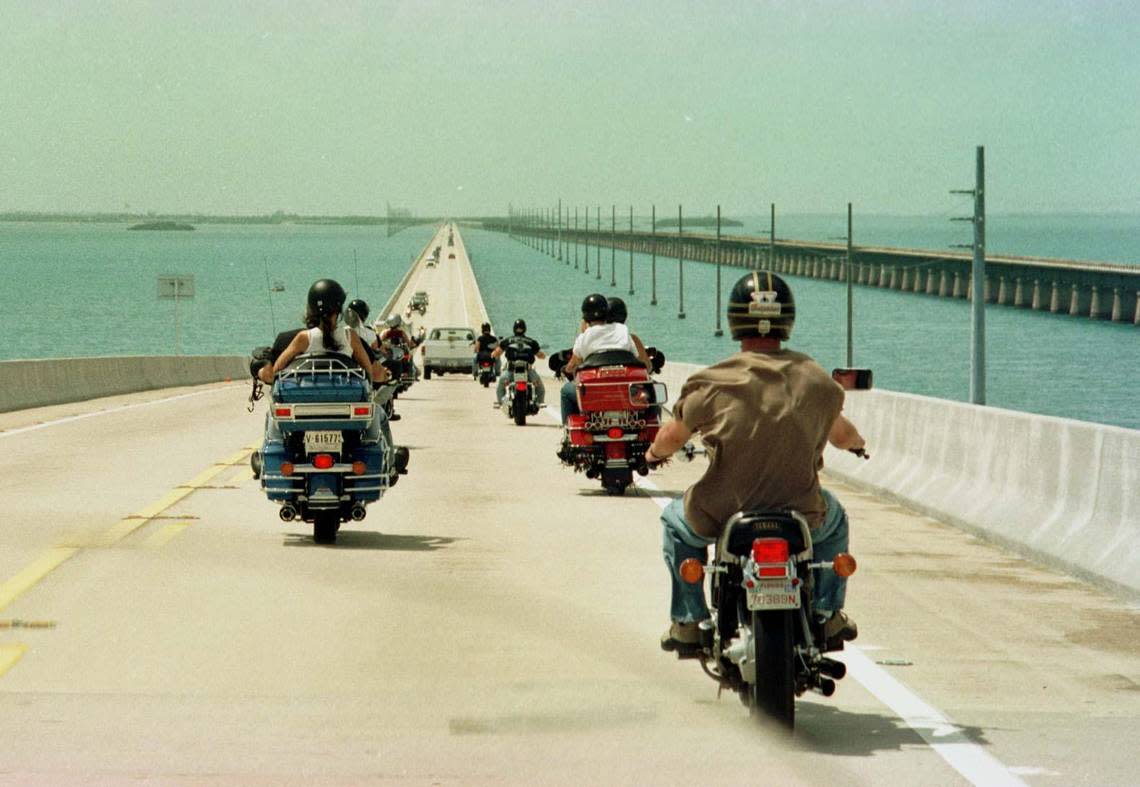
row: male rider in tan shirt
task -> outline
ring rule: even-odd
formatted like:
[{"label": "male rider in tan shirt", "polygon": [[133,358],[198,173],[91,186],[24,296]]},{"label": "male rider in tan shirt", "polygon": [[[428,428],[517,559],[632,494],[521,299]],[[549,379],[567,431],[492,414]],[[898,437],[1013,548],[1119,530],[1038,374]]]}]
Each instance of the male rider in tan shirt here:
[{"label": "male rider in tan shirt", "polygon": [[[844,392],[810,356],[780,348],[791,332],[795,314],[793,294],[780,277],[760,270],[744,277],[735,285],[729,299],[728,322],[734,339],[740,341],[742,351],[691,376],[684,385],[671,420],[660,431],[645,457],[651,463],[662,461],[683,446],[695,432],[700,434],[711,462],[703,477],[663,511],[664,555],[672,576],[671,627],[661,639],[664,650],[692,653],[699,647],[699,622],[709,617],[702,586],[685,583],[679,576],[679,566],[687,557],[707,561],[707,545],[715,542],[728,518],[738,511],[753,508],[788,508],[802,512],[812,529],[815,558],[828,561],[847,548],[847,519],[841,504],[818,483],[826,442],[843,449],[861,449],[865,444],[857,429],[841,414]],[[844,603],[845,580],[830,572],[821,572],[814,601],[814,612],[826,621],[825,637],[851,640],[858,634],[856,624],[840,611]]]}]

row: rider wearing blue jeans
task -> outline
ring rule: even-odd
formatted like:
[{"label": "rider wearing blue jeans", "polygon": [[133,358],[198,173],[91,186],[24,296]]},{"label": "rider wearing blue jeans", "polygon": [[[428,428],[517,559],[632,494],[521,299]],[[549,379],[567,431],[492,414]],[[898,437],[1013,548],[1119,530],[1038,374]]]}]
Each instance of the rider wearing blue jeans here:
[{"label": "rider wearing blue jeans", "polygon": [[[671,626],[660,642],[664,650],[691,654],[700,648],[699,622],[710,617],[702,586],[683,582],[678,568],[687,557],[707,561],[707,547],[722,534],[724,523],[737,511],[760,508],[791,509],[802,513],[811,528],[814,556],[828,561],[847,548],[848,526],[846,514],[836,498],[821,488],[818,477],[824,447],[828,442],[842,449],[862,449],[865,442],[854,425],[841,414],[844,392],[809,356],[781,348],[794,323],[795,306],[791,291],[779,276],[759,270],[738,280],[729,298],[728,324],[742,351],[689,377],[674,408],[674,419],[663,426],[645,456],[650,465],[661,462],[683,446],[695,432],[701,434],[711,462],[703,477],[663,511],[663,554],[672,579]],[[829,571],[818,571],[813,610],[824,623],[825,638],[854,640],[858,626],[841,611],[845,598],[845,580]]]}]

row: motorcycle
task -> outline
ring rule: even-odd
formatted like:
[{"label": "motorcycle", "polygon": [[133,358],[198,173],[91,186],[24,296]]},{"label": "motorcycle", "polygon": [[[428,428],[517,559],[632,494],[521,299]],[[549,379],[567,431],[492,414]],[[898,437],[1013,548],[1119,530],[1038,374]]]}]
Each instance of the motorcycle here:
[{"label": "motorcycle", "polygon": [[816,572],[830,571],[847,578],[858,567],[852,555],[842,552],[831,562],[813,562],[811,531],[805,518],[794,510],[758,510],[741,511],[730,518],[717,542],[713,561],[707,567],[691,557],[680,565],[681,578],[692,585],[702,583],[707,572],[710,576],[711,618],[701,624],[701,641],[697,652],[678,653],[680,658],[697,658],[705,672],[723,688],[735,690],[754,718],[774,719],[791,730],[795,717],[795,698],[810,690],[829,698],[846,672],[846,665],[823,654],[843,650],[843,638],[825,640],[823,623],[811,613]]},{"label": "motorcycle", "polygon": [[502,410],[508,417],[513,418],[516,425],[525,426],[527,415],[535,415],[540,411],[535,398],[534,386],[529,379],[529,364],[524,360],[515,360],[510,363],[510,377],[506,387],[502,404]]},{"label": "motorcycle", "polygon": [[476,354],[476,370],[474,374],[475,379],[484,387],[497,380],[497,374],[495,368],[495,363],[490,353],[485,351],[482,351]]},{"label": "motorcycle", "polygon": [[[576,369],[575,377],[580,413],[569,415],[558,455],[564,464],[584,473],[588,479],[599,479],[604,490],[610,495],[621,496],[633,481],[633,472],[647,476],[649,468],[645,460],[645,452],[654,440],[661,425],[659,410],[667,400],[666,385],[651,380],[651,374],[660,371],[664,364],[664,355],[654,348],[648,348],[652,369],[646,369],[636,356],[624,351],[606,351],[593,354]],[[562,368],[569,359],[571,351],[565,350],[550,357],[550,367],[558,377],[562,376]]]},{"label": "motorcycle", "polygon": [[259,454],[260,484],[270,500],[280,504],[279,516],[285,523],[298,519],[312,524],[315,543],[334,544],[341,522],[364,520],[367,506],[380,499],[407,462],[406,448],[394,453],[380,426],[367,375],[349,359],[335,354],[303,355],[277,375],[272,387],[265,442]]}]

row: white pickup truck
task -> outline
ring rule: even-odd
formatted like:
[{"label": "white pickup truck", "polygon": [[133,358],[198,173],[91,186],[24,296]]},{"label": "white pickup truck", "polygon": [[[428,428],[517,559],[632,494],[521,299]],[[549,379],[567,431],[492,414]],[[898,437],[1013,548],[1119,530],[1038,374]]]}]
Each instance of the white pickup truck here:
[{"label": "white pickup truck", "polygon": [[431,379],[432,374],[457,373],[471,374],[474,351],[471,346],[476,339],[473,329],[462,327],[442,327],[432,329],[421,347],[423,358],[423,374],[425,380]]}]

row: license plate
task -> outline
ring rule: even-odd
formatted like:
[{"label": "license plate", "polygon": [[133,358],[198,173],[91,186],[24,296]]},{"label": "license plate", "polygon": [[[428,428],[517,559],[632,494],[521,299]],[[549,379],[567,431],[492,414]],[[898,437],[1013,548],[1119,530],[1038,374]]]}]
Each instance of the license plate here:
[{"label": "license plate", "polygon": [[306,431],[304,437],[305,453],[320,453],[325,452],[340,453],[342,449],[343,437],[341,431]]},{"label": "license plate", "polygon": [[749,610],[800,609],[800,594],[790,581],[776,580],[758,582],[755,588],[747,589],[746,603]]}]

